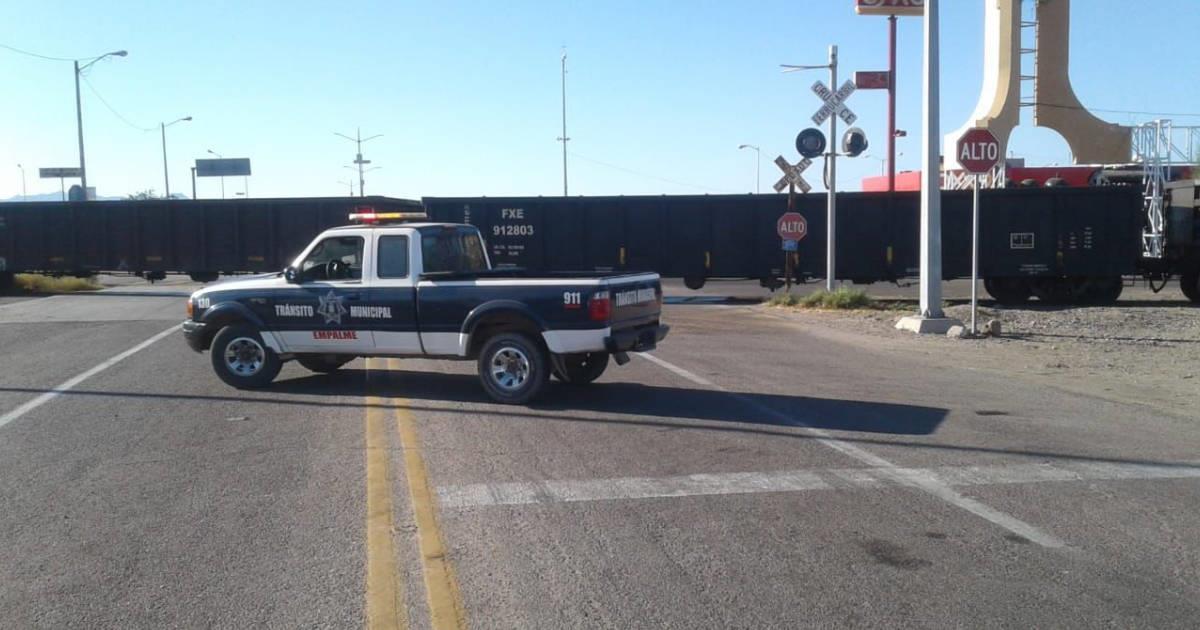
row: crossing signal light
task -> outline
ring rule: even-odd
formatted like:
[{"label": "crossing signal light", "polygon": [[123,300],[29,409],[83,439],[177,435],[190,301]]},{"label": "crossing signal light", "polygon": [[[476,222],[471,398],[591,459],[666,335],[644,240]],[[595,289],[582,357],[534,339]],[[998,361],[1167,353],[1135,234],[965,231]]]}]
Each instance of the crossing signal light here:
[{"label": "crossing signal light", "polygon": [[826,138],[820,130],[813,128],[807,128],[800,132],[796,139],[796,147],[801,156],[811,159],[822,155],[825,151],[827,144]]},{"label": "crossing signal light", "polygon": [[845,132],[842,141],[842,153],[849,157],[856,157],[866,151],[869,145],[865,133],[862,129],[856,127],[852,127]]}]

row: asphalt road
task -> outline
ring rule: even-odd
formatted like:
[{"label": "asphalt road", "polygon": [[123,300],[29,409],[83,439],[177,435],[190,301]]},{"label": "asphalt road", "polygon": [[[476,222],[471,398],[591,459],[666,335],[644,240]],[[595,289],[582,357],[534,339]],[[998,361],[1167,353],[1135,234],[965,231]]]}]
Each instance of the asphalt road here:
[{"label": "asphalt road", "polygon": [[554,385],[530,408],[488,403],[468,363],[415,360],[359,360],[328,377],[289,363],[271,389],[249,393],[225,387],[173,329],[182,317],[181,284],[9,302],[0,307],[0,492],[0,627],[377,627],[588,628],[1007,627],[1195,627],[1200,609],[1200,434],[1196,419],[967,371],[950,370],[860,344],[846,344],[740,305],[670,304],[665,315],[673,331],[657,352],[610,370],[589,388]]}]

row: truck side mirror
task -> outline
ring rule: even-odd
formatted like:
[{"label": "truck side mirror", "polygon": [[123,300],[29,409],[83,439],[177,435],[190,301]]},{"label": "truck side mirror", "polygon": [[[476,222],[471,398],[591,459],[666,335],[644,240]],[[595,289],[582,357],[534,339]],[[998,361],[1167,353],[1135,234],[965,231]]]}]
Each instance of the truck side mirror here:
[{"label": "truck side mirror", "polygon": [[300,282],[299,272],[294,266],[288,266],[283,271],[283,275],[287,283],[294,284],[299,284]]}]

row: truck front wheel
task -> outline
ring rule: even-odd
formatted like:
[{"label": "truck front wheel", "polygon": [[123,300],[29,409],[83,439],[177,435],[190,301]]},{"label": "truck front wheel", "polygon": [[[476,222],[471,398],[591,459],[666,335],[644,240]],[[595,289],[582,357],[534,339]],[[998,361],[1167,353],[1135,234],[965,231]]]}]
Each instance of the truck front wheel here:
[{"label": "truck front wheel", "polygon": [[264,343],[260,334],[254,327],[244,324],[234,324],[223,328],[214,337],[210,351],[213,368],[220,379],[235,388],[260,388],[270,384],[280,371],[281,362],[278,356]]},{"label": "truck front wheel", "polygon": [[495,401],[505,404],[524,404],[536,397],[544,387],[549,377],[549,361],[540,345],[523,333],[500,333],[486,340],[478,357],[478,373],[485,392]]},{"label": "truck front wheel", "polygon": [[602,352],[580,353],[560,355],[559,362],[563,369],[555,367],[554,376],[563,383],[574,385],[583,385],[591,383],[603,374],[609,362],[609,354]]}]

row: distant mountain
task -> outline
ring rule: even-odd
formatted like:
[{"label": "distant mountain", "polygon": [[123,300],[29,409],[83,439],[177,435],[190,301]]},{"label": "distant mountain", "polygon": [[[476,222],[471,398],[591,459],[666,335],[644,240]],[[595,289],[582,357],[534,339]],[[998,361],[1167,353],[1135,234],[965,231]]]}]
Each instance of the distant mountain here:
[{"label": "distant mountain", "polygon": [[[29,202],[61,202],[61,197],[60,193],[42,193],[40,194],[29,194],[25,200]],[[99,196],[97,200],[100,201],[123,200],[127,198],[123,196]],[[7,202],[19,202],[23,201],[21,194],[5,199],[0,199],[0,203]],[[171,195],[171,199],[189,199],[186,195],[176,193]]]}]

